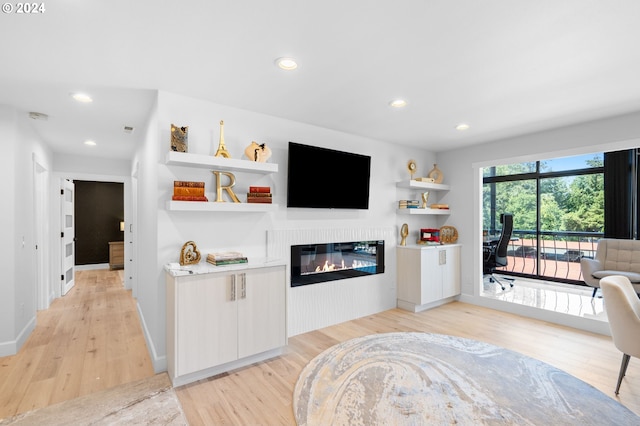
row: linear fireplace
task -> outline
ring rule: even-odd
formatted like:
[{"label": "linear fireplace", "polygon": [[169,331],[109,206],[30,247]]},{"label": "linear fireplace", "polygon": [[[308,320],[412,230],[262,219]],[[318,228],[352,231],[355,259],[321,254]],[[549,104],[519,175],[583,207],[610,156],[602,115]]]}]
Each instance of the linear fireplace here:
[{"label": "linear fireplace", "polygon": [[320,282],[337,280],[355,277],[384,273],[384,239],[375,241],[365,241],[296,245],[291,245],[291,287],[301,286]]}]

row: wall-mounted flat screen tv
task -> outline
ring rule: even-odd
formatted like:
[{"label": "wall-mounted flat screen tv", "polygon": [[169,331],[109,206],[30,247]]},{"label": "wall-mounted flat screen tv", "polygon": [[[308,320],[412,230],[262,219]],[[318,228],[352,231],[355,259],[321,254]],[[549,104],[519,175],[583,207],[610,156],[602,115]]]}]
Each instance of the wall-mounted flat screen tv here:
[{"label": "wall-mounted flat screen tv", "polygon": [[355,209],[368,209],[369,201],[370,169],[371,157],[363,155],[301,144],[289,141],[288,154],[288,176],[287,207],[304,208]]}]

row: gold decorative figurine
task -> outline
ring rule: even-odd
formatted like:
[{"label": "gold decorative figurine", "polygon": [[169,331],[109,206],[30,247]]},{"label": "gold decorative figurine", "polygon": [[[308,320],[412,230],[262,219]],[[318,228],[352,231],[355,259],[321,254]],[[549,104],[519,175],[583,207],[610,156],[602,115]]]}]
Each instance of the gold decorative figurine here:
[{"label": "gold decorative figurine", "polygon": [[226,148],[224,140],[224,123],[222,119],[220,122],[220,139],[218,148],[214,156],[217,157],[231,158],[230,154],[229,153]]},{"label": "gold decorative figurine", "polygon": [[426,209],[427,207],[427,203],[429,195],[429,194],[428,190],[427,192],[424,192],[421,194],[422,202],[421,208]]},{"label": "gold decorative figurine", "polygon": [[409,161],[407,164],[407,170],[409,171],[410,175],[410,179],[413,179],[413,177],[415,173],[417,170],[417,165],[415,161],[416,160],[409,160]]},{"label": "gold decorative figurine", "polygon": [[260,162],[266,162],[270,158],[272,154],[271,150],[265,143],[259,144],[253,140],[250,145],[244,150],[245,154],[251,161]]},{"label": "gold decorative figurine", "polygon": [[433,169],[429,172],[428,177],[434,180],[433,181],[433,182],[438,184],[442,183],[443,179],[443,174],[441,170],[437,167],[437,163],[436,165],[435,163]]},{"label": "gold decorative figurine", "polygon": [[180,255],[180,265],[182,266],[199,263],[201,259],[201,255],[196,246],[195,242],[191,241],[187,241],[182,247]]},{"label": "gold decorative figurine", "polygon": [[402,238],[401,239],[400,245],[403,246],[407,245],[406,244],[406,239],[409,233],[408,229],[408,225],[406,223],[402,225],[400,234]]}]

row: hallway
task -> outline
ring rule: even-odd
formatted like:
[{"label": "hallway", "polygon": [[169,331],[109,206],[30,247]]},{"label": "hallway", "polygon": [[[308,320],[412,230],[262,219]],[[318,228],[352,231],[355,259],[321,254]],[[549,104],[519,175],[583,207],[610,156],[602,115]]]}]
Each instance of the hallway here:
[{"label": "hallway", "polygon": [[141,379],[154,376],[154,371],[148,352],[136,308],[136,303],[129,290],[125,290],[122,284],[123,271],[101,270],[77,271],[75,275],[76,285],[66,296],[56,299],[47,310],[38,312],[36,328],[17,355],[0,358],[0,419]]}]

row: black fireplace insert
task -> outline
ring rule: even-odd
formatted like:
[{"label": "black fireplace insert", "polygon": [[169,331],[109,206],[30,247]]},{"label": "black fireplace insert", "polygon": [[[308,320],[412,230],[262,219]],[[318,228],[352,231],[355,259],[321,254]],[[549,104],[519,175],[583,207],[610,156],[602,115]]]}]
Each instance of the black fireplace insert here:
[{"label": "black fireplace insert", "polygon": [[384,273],[384,240],[366,241],[331,243],[297,245],[291,246],[291,286],[293,287],[334,280]]}]

